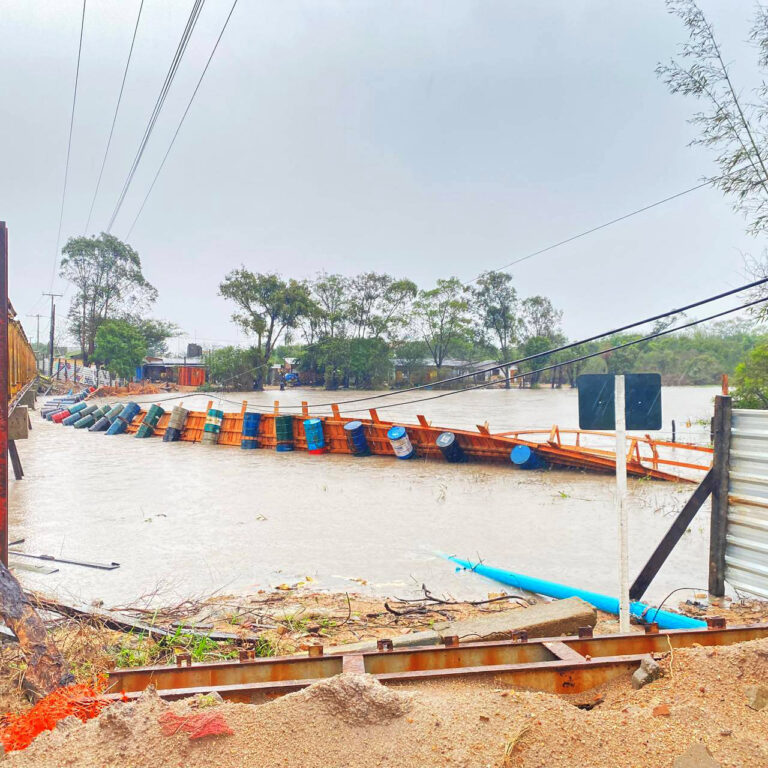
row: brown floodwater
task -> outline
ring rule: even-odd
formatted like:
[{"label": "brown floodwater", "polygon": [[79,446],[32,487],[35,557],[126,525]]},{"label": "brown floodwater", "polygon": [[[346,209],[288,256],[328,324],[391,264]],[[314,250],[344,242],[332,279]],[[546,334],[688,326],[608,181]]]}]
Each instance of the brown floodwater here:
[{"label": "brown floodwater", "polygon": [[[617,592],[617,534],[612,477],[564,469],[529,472],[502,466],[374,457],[356,459],[341,455],[313,456],[303,452],[281,453],[99,434],[53,425],[34,414],[31,438],[18,444],[26,475],[22,481],[11,480],[10,539],[24,538],[27,552],[122,564],[109,572],[62,564],[54,575],[18,571],[24,584],[59,596],[119,605],[156,592],[160,602],[191,596],[252,591],[310,579],[316,588],[403,596],[426,585],[435,592],[474,599],[500,587],[472,573],[455,573],[453,565],[434,553],[442,551],[546,579],[613,594]],[[376,405],[382,418],[413,423],[418,412],[440,427],[469,428],[488,420],[492,432],[549,426],[578,427],[576,391],[575,390],[481,390],[391,409],[384,407],[385,399],[352,406]],[[641,567],[692,490],[692,485],[629,479],[630,574]],[[708,514],[698,516],[647,593],[657,600],[676,587],[707,587]],[[664,435],[673,417],[678,423],[678,439],[705,443],[715,387],[668,387],[663,395]],[[241,398],[266,409],[278,397],[283,405],[329,402],[329,392],[301,390],[225,395],[224,410],[238,410]],[[203,409],[210,396],[184,396],[184,407]],[[345,392],[332,395],[339,402],[369,393]],[[163,401],[162,396],[137,398],[144,402]]]}]

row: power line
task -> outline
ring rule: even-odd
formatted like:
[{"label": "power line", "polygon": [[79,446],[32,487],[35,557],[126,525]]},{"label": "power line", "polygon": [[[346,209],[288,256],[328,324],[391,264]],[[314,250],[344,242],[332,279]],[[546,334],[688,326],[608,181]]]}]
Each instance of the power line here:
[{"label": "power line", "polygon": [[90,207],[87,222],[84,231],[85,236],[89,227],[95,203],[97,198],[113,136],[114,131],[120,107],[129,68],[142,12],[144,0],[141,0],[135,24],[129,51],[123,75],[118,98],[113,117],[108,139],[97,182],[92,201]]},{"label": "power line", "polygon": [[160,174],[173,147],[182,126],[205,76],[212,59],[222,38],[237,4],[239,0],[234,0],[232,5],[200,77],[183,114],[161,163],[127,234],[125,239],[129,238],[148,200]]},{"label": "power line", "polygon": [[87,0],[83,0],[81,22],[74,89],[70,123],[62,196],[56,246],[56,250],[50,288],[52,289],[56,274],[56,270],[59,260],[59,252],[68,178],[76,103],[78,90],[79,76],[86,9],[86,4]]},{"label": "power line", "polygon": [[[391,392],[334,402],[335,404],[364,402],[399,395],[407,392],[430,388],[436,385],[453,382],[502,368],[509,367],[554,354],[609,336],[617,334],[633,328],[686,312],[698,307],[756,287],[768,283],[768,278],[763,278],[738,287],[688,304],[679,308],[662,313],[603,332],[541,352],[506,362],[496,364],[470,372],[449,377],[425,384],[410,387]],[[329,406],[333,403],[321,403],[314,407]]]},{"label": "power line", "polygon": [[[519,258],[505,265],[488,271],[492,273],[503,271],[517,264],[552,250],[632,217],[695,191],[711,184],[711,179],[664,198],[660,200],[596,226],[558,242]],[[483,275],[479,275],[470,282],[476,282]]]},{"label": "power line", "polygon": [[108,224],[107,232],[110,232],[122,206],[142,157],[176,74],[181,61],[204,4],[206,0],[195,0],[165,79],[154,106],[135,157]]}]

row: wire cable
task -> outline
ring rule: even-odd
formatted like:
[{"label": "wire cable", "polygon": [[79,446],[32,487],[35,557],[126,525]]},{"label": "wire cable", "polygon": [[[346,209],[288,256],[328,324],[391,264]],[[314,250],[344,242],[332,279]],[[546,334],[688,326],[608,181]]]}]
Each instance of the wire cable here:
[{"label": "wire cable", "polygon": [[52,290],[59,261],[59,253],[67,187],[72,143],[74,120],[78,89],[85,17],[87,0],[83,1],[77,59],[76,71],[68,140],[62,196],[56,246],[56,250],[54,263],[49,290]]},{"label": "wire cable", "polygon": [[152,192],[160,174],[172,149],[183,124],[206,74],[212,59],[225,32],[237,4],[239,0],[234,0],[216,41],[212,49],[205,66],[172,138],[168,148],[138,211],[126,235],[126,239],[130,238],[132,232]]},{"label": "wire cable", "polygon": [[[519,258],[505,265],[488,271],[490,273],[501,272],[515,265],[591,234],[632,217],[712,184],[711,179],[703,182],[621,216],[572,236],[546,247]],[[479,275],[470,282],[475,282],[483,275]]]},{"label": "wire cable", "polygon": [[107,232],[110,232],[119,213],[141,160],[178,69],[204,4],[206,0],[195,0],[162,87],[156,101],[146,127],[138,149],[109,221]]},{"label": "wire cable", "polygon": [[133,32],[132,38],[119,92],[106,147],[93,197],[91,203],[86,224],[83,233],[85,236],[89,227],[95,204],[99,191],[109,152],[120,107],[129,68],[131,61],[143,8],[144,0],[141,0]]}]

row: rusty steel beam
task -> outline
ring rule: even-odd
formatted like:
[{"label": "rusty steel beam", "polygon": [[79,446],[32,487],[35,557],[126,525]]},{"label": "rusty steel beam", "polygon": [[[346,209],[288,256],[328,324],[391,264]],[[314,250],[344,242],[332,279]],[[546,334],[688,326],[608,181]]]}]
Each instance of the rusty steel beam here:
[{"label": "rusty steel beam", "polygon": [[8,562],[8,410],[10,389],[9,382],[9,367],[8,322],[9,318],[8,285],[8,233],[6,223],[0,220],[0,388],[0,563],[7,567]]},{"label": "rusty steel beam", "polygon": [[189,659],[179,659],[175,667],[154,667],[112,670],[109,677],[109,696],[135,698],[150,684],[155,686],[161,697],[171,699],[216,691],[225,698],[247,702],[260,702],[297,690],[345,671],[371,674],[384,684],[401,684],[458,677],[469,679],[489,676],[511,685],[555,693],[574,693],[587,690],[636,669],[644,655],[697,645],[706,646],[727,645],[768,636],[768,624],[726,628],[724,620],[709,620],[707,629],[658,631],[656,625],[648,625],[645,633],[591,637],[585,632],[575,637],[547,638],[529,642],[524,634],[516,640],[458,644],[449,641],[440,646],[394,649],[390,640],[379,640],[376,651],[348,654],[324,654],[322,647],[316,647],[306,656],[255,659],[252,653],[243,650],[239,660],[192,665]]}]

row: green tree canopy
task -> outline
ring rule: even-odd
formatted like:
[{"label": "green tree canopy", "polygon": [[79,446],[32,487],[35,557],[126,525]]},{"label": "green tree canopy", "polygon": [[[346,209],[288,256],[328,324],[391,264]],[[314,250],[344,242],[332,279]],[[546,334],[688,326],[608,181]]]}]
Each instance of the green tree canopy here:
[{"label": "green tree canopy", "polygon": [[134,376],[136,368],[140,365],[146,354],[146,341],[139,331],[128,322],[121,320],[108,320],[101,324],[96,334],[94,358],[116,376],[123,379],[130,379]]}]

